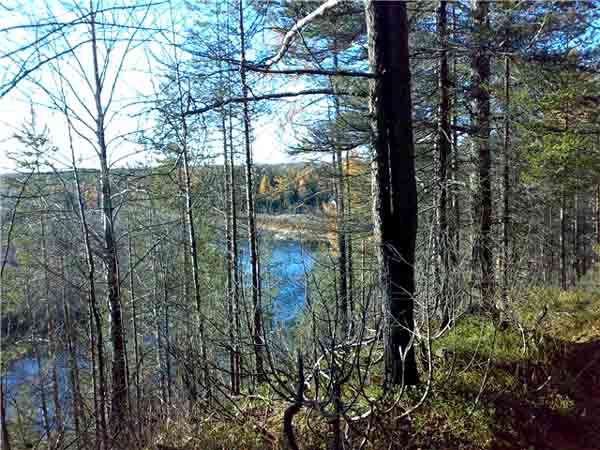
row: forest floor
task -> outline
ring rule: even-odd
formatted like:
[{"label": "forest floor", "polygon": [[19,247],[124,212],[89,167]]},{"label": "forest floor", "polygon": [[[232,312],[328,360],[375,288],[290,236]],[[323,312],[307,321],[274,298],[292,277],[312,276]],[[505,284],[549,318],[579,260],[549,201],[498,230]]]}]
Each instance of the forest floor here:
[{"label": "forest floor", "polygon": [[[487,320],[475,315],[463,316],[448,335],[434,342],[432,388],[424,404],[407,418],[400,420],[393,419],[418,400],[423,392],[424,387],[409,390],[397,406],[372,417],[365,449],[454,450],[600,450],[600,272],[576,290],[562,291],[552,288],[535,288],[518,300],[513,300],[513,325],[505,330],[496,329]],[[182,427],[172,427],[158,442],[169,442],[169,448],[192,450],[229,449],[277,449],[283,411],[287,405],[275,400],[271,392],[265,391],[246,404],[239,404],[235,420],[212,418]],[[331,436],[328,424],[303,410],[293,422],[301,449],[328,449]],[[366,430],[358,425],[353,432],[359,442]],[[375,383],[364,388],[375,396],[380,388]]]},{"label": "forest floor", "polygon": [[522,363],[513,361],[497,361],[496,368],[516,375],[526,388],[521,392],[507,392],[494,399],[499,422],[505,426],[495,431],[494,449],[525,449],[529,448],[555,450],[600,450],[600,294],[579,293],[562,294],[549,308],[547,322],[538,333],[538,341],[545,354]]}]

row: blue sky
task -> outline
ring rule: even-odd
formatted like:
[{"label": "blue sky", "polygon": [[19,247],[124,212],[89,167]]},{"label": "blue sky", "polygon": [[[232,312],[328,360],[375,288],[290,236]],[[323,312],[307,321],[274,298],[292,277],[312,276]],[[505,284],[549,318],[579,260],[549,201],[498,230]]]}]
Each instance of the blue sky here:
[{"label": "blue sky", "polygon": [[[55,110],[50,99],[32,80],[52,91],[57,91],[61,83],[57,71],[72,84],[72,90],[66,89],[68,103],[76,116],[86,117],[86,106],[95,104],[90,90],[86,84],[85,77],[91,77],[92,61],[89,46],[84,46],[71,56],[64,58],[57,64],[48,64],[30,80],[26,80],[0,100],[0,172],[13,172],[16,168],[16,160],[25,148],[13,137],[31,119],[31,108],[35,109],[38,128],[48,127],[51,143],[59,150],[51,156],[51,163],[58,169],[68,169],[71,165],[67,126],[64,114]],[[143,108],[136,102],[143,98],[152,98],[157,89],[157,75],[160,69],[153,59],[157,55],[171,50],[163,36],[157,34],[152,42],[137,48],[128,55],[115,87],[115,101],[111,109],[107,134],[111,142],[109,159],[116,166],[142,163],[151,164],[154,157],[140,146],[120,137],[153,126],[153,120],[141,112]],[[273,112],[267,117],[258,118],[253,124],[254,137],[253,150],[255,163],[279,163],[291,160],[285,150],[294,140],[295,131],[290,125],[290,120],[302,99],[297,101],[280,101],[272,108]],[[5,5],[13,11],[8,14],[0,14],[0,29],[30,21],[29,13],[44,8],[45,2],[23,2],[10,0]],[[93,146],[88,142],[93,140],[93,135],[84,124],[78,124],[79,137],[75,132],[75,145],[80,167],[98,168],[98,161]],[[184,34],[191,24],[188,12],[184,7],[174,9],[173,15],[160,15],[152,25],[167,28],[174,24],[175,36]],[[0,55],[4,55],[31,39],[30,31],[14,30],[0,47]],[[4,58],[0,67],[0,82],[4,81],[13,74],[18,62]],[[281,87],[288,90],[302,87],[302,82],[294,81],[283,86],[276,82],[268,91]],[[74,14],[68,11],[58,12],[60,20],[66,20]],[[53,14],[60,6],[60,2],[50,0]],[[107,78],[110,83],[116,74],[109,71]],[[210,136],[209,141],[219,142],[220,136]],[[116,47],[117,61],[119,51],[124,50],[122,45]],[[66,40],[57,45],[66,45]],[[0,37],[6,37],[8,33],[3,33]]]}]

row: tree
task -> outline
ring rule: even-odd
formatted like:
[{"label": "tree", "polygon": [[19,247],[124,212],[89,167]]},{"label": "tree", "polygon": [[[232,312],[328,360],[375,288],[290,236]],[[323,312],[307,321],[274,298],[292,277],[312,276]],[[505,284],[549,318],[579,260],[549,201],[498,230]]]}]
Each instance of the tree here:
[{"label": "tree", "polygon": [[373,217],[378,254],[382,301],[385,311],[385,380],[388,385],[414,385],[418,383],[418,377],[413,343],[414,320],[413,316],[415,285],[415,249],[417,226],[417,202],[415,168],[415,156],[412,129],[412,112],[408,39],[408,23],[406,3],[399,1],[381,2],[369,1],[366,10],[369,41],[369,65],[376,77],[371,86],[371,111],[373,135]]},{"label": "tree", "polygon": [[493,201],[492,195],[490,133],[490,94],[489,90],[490,76],[490,56],[487,43],[489,38],[489,2],[485,0],[473,0],[472,6],[473,22],[475,33],[475,41],[472,56],[472,72],[474,123],[475,141],[478,149],[479,175],[479,183],[476,204],[476,211],[475,220],[479,223],[477,250],[481,271],[481,294],[483,304],[492,311],[496,308],[493,302],[495,277],[494,270],[492,227]]}]

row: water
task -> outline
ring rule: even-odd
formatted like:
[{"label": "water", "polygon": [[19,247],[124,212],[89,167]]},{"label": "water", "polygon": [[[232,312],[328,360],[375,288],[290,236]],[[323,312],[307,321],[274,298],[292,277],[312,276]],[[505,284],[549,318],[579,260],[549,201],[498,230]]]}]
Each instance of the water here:
[{"label": "water", "polygon": [[[12,362],[4,378],[6,401],[6,411],[8,417],[15,417],[17,407],[27,414],[25,410],[30,407],[35,413],[32,418],[34,427],[40,430],[43,429],[43,414],[41,408],[42,388],[45,394],[47,409],[51,428],[54,414],[53,394],[50,368],[46,359],[41,359],[42,373],[39,369],[38,361],[32,357],[25,357]],[[69,387],[67,383],[68,367],[67,355],[59,354],[56,361],[60,404],[64,405],[69,395]],[[86,367],[84,358],[79,358],[79,367]]]},{"label": "water", "polygon": [[[267,316],[271,319],[271,330],[286,329],[291,326],[303,309],[305,292],[305,274],[310,272],[314,265],[314,258],[318,251],[316,245],[304,244],[294,240],[282,241],[275,240],[261,243],[261,269],[264,305]],[[48,374],[40,373],[36,359],[32,357],[24,357],[11,363],[10,367],[4,379],[7,410],[8,417],[15,417],[15,400],[19,397],[19,403],[24,401],[37,410],[34,418],[35,426],[41,430],[43,422],[40,406],[41,392],[40,385],[44,383],[49,414],[52,418],[52,400],[50,379]],[[57,362],[60,396],[62,405],[69,395],[69,387],[67,383],[68,365],[65,355],[60,355]],[[250,263],[246,252],[241,256],[245,283],[250,284]],[[82,357],[79,362],[80,367],[85,367],[87,361]],[[47,370],[46,361],[42,361],[42,367]]]},{"label": "water", "polygon": [[277,326],[281,324],[284,328],[292,322],[303,309],[305,292],[305,274],[311,273],[314,263],[315,247],[303,245],[297,241],[275,241],[268,255],[263,256],[261,263],[261,272],[263,276],[263,285],[266,290],[266,295],[271,299],[271,313],[273,325]]}]

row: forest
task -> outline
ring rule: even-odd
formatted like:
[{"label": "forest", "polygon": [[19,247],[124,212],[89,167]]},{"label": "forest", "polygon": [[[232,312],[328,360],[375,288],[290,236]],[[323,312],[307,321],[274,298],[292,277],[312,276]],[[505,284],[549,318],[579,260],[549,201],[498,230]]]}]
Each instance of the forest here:
[{"label": "forest", "polygon": [[600,2],[578,0],[4,0],[0,5],[0,440],[2,450],[200,450],[267,449],[390,450],[403,449],[592,450],[600,448]]}]

